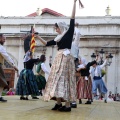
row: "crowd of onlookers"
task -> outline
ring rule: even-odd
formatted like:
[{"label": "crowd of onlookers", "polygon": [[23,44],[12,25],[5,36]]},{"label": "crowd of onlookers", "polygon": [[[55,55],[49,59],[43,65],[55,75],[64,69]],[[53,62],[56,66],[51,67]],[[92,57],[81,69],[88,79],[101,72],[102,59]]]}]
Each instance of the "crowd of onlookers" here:
[{"label": "crowd of onlookers", "polygon": [[114,101],[120,101],[120,94],[119,93],[115,94],[111,94],[113,93],[110,91],[108,97],[110,99]]},{"label": "crowd of onlookers", "polygon": [[[119,93],[115,94],[111,94],[113,93],[110,91],[108,97],[108,101],[120,101],[120,94]],[[96,95],[95,97],[94,95],[94,99],[97,100],[103,100],[103,96]]]}]

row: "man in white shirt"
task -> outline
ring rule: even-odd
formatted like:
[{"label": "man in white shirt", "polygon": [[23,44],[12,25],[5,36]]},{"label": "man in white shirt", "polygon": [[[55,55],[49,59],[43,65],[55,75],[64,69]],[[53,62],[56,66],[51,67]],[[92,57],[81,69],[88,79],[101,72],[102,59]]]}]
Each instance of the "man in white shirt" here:
[{"label": "man in white shirt", "polygon": [[2,34],[0,34],[0,101],[3,102],[7,102],[7,100],[4,100],[3,97],[1,97],[2,92],[4,88],[4,87],[8,85],[6,81],[4,72],[2,66],[4,62],[5,59],[17,72],[19,70],[16,68],[14,63],[10,56],[8,54],[3,46],[5,42],[6,39],[4,35]]},{"label": "man in white shirt", "polygon": [[106,65],[107,61],[108,56],[107,58],[106,56],[106,59],[102,65],[97,65],[97,61],[93,66],[93,67],[90,71],[92,79],[93,79],[92,88],[92,92],[94,96],[97,95],[97,88],[99,91],[101,97],[101,94],[104,98],[104,102],[107,103],[107,99],[106,92],[107,94],[107,89],[104,82],[103,83],[102,74],[102,68]]},{"label": "man in white shirt", "polygon": [[78,66],[77,62],[78,62],[79,48],[80,37],[81,33],[80,35],[80,30],[78,29],[78,25],[80,24],[76,23],[75,24],[75,28],[74,33],[73,40],[71,48],[71,53],[74,58],[75,62],[75,65]]},{"label": "man in white shirt", "polygon": [[[78,25],[80,24],[76,23],[75,24],[75,28],[74,32],[72,45],[71,48],[71,54],[74,58],[75,66],[76,69],[78,65],[78,63],[79,59],[78,61],[79,51],[79,47],[80,37],[81,33],[80,35],[80,30],[78,29]],[[71,103],[71,107],[74,108],[78,107],[77,106],[76,101],[72,101]]]}]

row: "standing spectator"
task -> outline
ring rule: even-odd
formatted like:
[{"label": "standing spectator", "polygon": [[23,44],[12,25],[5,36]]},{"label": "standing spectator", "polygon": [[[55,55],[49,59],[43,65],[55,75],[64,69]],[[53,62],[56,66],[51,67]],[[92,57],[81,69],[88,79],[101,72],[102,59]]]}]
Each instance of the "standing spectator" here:
[{"label": "standing spectator", "polygon": [[0,34],[0,101],[3,102],[7,102],[7,100],[4,100],[3,97],[1,97],[2,92],[4,88],[4,87],[8,85],[6,80],[4,72],[2,66],[4,62],[5,59],[18,73],[18,69],[16,68],[14,63],[10,56],[8,54],[3,45],[4,45],[6,38],[3,34]]}]

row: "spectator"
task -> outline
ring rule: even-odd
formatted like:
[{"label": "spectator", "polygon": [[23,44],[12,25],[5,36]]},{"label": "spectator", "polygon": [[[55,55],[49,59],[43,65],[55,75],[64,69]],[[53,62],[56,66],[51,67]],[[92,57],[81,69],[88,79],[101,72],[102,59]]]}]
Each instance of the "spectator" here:
[{"label": "spectator", "polygon": [[15,93],[11,87],[7,93],[7,95],[15,95]]}]

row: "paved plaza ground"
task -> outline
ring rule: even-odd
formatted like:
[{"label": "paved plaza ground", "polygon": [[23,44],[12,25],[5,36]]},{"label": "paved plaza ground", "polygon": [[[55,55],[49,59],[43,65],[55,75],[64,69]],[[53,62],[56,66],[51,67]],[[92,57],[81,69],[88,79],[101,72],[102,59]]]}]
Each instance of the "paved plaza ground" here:
[{"label": "paved plaza ground", "polygon": [[42,97],[38,97],[41,99],[37,100],[33,100],[30,96],[28,101],[23,100],[19,100],[19,96],[5,96],[4,98],[8,100],[8,102],[6,103],[1,103],[0,101],[0,120],[120,120],[120,102],[116,102],[112,101],[107,103],[103,103],[105,102],[99,100],[95,100],[92,104],[93,105],[88,105],[84,104],[86,101],[87,100],[83,100],[83,104],[80,104],[79,103],[77,108],[72,108],[72,110],[73,111],[65,113],[67,112],[52,111],[51,109],[54,105],[55,102],[54,101],[44,102]]}]

